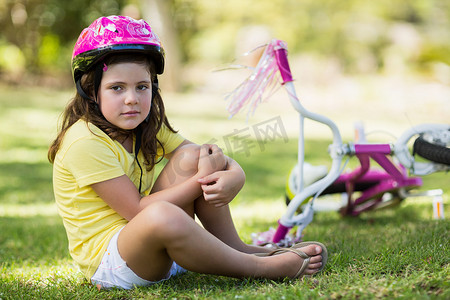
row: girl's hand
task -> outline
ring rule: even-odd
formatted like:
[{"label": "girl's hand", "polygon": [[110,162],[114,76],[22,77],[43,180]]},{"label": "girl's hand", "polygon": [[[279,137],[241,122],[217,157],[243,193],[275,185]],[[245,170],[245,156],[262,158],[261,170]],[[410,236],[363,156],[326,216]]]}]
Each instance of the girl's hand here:
[{"label": "girl's hand", "polygon": [[226,205],[231,202],[241,189],[243,187],[245,180],[245,174],[238,164],[231,159],[228,160],[229,167],[227,170],[215,172],[198,180],[203,191],[204,200],[212,205],[219,207]]},{"label": "girl's hand", "polygon": [[203,177],[211,174],[215,172],[224,170],[226,167],[227,161],[225,156],[220,148],[216,145],[205,144],[201,146],[198,164],[198,171],[197,173],[199,177]]}]

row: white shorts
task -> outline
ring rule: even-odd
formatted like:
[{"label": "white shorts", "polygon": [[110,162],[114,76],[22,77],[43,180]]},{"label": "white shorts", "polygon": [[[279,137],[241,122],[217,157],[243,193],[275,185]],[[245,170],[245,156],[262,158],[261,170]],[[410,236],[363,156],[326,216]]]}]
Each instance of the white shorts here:
[{"label": "white shorts", "polygon": [[120,255],[118,251],[117,242],[118,237],[121,230],[120,230],[111,238],[106,251],[98,268],[91,279],[91,283],[102,288],[110,288],[115,287],[125,289],[131,289],[137,286],[148,286],[168,279],[172,276],[186,272],[186,270],[173,262],[171,268],[165,278],[164,278],[159,281],[149,281],[141,278],[130,269]]}]

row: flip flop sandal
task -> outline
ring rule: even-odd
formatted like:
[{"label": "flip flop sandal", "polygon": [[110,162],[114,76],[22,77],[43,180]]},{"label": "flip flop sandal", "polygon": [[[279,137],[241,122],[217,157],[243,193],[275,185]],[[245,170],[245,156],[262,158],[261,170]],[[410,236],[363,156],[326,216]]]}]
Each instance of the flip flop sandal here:
[{"label": "flip flop sandal", "polygon": [[267,256],[270,256],[291,252],[296,254],[303,259],[303,262],[300,268],[296,274],[293,278],[296,279],[302,276],[304,272],[308,266],[310,262],[310,256],[309,256],[301,250],[293,248],[285,248],[281,249],[278,249],[268,254],[270,255]]},{"label": "flip flop sandal", "polygon": [[327,263],[328,255],[327,249],[325,245],[319,242],[311,241],[309,242],[300,242],[295,244],[289,248],[280,248],[268,253],[254,253],[254,255],[261,257],[271,256],[288,252],[293,252],[300,256],[300,257],[304,258],[303,256],[298,253],[303,253],[308,259],[308,264],[305,266],[302,265],[302,267],[299,271],[297,275],[297,276],[302,273],[309,263],[309,256],[305,253],[298,249],[311,245],[316,245],[321,247],[323,251],[319,254],[322,256],[322,265],[318,270],[318,272],[322,271]]},{"label": "flip flop sandal", "polygon": [[328,259],[328,253],[327,249],[325,245],[319,242],[314,241],[311,241],[307,242],[300,242],[295,244],[290,248],[297,249],[302,248],[311,245],[316,245],[321,247],[322,248],[322,252],[320,254],[322,257],[322,265],[319,269],[318,272],[322,271],[326,264]]},{"label": "flip flop sandal", "polygon": [[267,242],[260,244],[257,246],[264,248],[272,250],[280,249],[283,248],[279,246],[275,243],[271,242]]}]

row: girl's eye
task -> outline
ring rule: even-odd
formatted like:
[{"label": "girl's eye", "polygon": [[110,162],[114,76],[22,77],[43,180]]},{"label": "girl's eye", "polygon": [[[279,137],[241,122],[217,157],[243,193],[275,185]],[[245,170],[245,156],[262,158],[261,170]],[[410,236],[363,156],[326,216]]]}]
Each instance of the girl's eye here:
[{"label": "girl's eye", "polygon": [[118,91],[122,90],[122,87],[120,86],[113,86],[110,88],[114,91]]},{"label": "girl's eye", "polygon": [[139,90],[142,90],[143,91],[148,89],[150,87],[147,85],[141,85],[137,86],[138,91]]}]

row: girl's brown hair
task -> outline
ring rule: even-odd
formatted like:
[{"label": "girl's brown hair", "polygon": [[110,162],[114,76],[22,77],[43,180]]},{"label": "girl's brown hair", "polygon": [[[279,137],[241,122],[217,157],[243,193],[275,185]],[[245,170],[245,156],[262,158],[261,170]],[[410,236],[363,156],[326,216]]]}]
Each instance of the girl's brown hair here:
[{"label": "girl's brown hair", "polygon": [[[48,156],[49,161],[53,163],[67,130],[76,122],[81,119],[98,127],[110,137],[115,140],[121,141],[134,134],[135,135],[142,132],[142,141],[140,149],[145,159],[145,163],[147,170],[151,170],[158,161],[156,159],[157,148],[159,144],[162,148],[164,154],[164,148],[162,144],[156,136],[163,124],[170,130],[175,133],[176,132],[170,125],[166,115],[164,106],[159,89],[155,86],[156,78],[155,64],[146,55],[134,53],[114,54],[106,57],[100,62],[108,65],[129,62],[146,65],[151,76],[153,94],[151,107],[149,116],[147,121],[142,122],[138,127],[132,130],[124,130],[112,124],[106,120],[101,112],[98,104],[94,101],[83,98],[78,92],[66,107],[62,115],[62,121],[56,138],[49,147]],[[82,89],[93,99],[95,94],[94,88],[95,66],[91,71],[83,75],[81,82]]]}]

